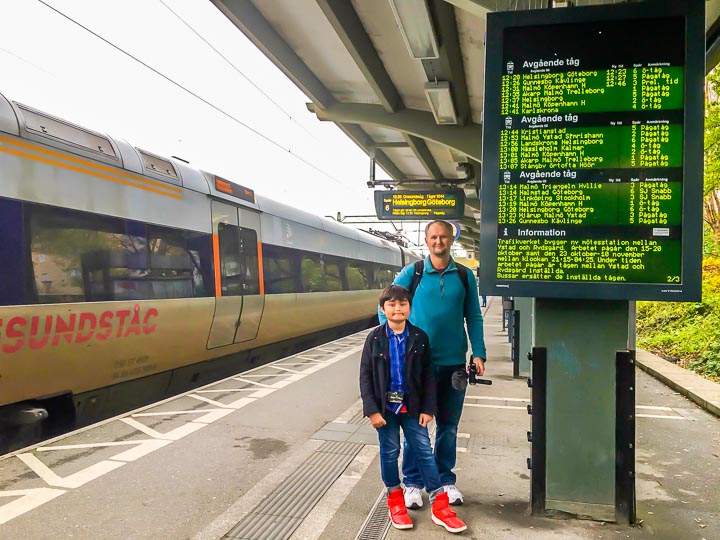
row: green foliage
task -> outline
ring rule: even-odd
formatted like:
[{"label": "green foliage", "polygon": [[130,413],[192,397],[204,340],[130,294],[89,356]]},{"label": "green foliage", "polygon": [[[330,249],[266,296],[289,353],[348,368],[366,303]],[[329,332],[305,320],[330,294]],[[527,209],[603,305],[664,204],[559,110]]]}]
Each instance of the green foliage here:
[{"label": "green foliage", "polygon": [[720,380],[720,258],[710,257],[703,262],[703,302],[691,303],[639,302],[637,312],[637,330],[638,346],[653,352],[712,380]]}]

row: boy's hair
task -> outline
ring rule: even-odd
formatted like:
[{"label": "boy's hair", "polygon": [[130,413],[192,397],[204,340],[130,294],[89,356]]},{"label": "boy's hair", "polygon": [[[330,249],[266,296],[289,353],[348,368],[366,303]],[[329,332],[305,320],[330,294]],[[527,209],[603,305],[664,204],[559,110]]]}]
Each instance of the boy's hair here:
[{"label": "boy's hair", "polygon": [[400,301],[407,300],[411,305],[412,301],[412,298],[409,290],[401,286],[393,284],[385,288],[381,293],[378,301],[380,308],[384,308],[385,302],[393,300]]}]

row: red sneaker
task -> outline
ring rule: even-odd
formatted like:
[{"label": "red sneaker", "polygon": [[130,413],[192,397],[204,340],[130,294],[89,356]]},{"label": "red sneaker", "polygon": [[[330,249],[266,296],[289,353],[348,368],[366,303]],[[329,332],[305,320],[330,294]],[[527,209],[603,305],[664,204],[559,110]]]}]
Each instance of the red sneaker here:
[{"label": "red sneaker", "polygon": [[405,505],[403,491],[402,489],[397,489],[389,493],[387,502],[388,504],[390,521],[393,526],[398,529],[409,529],[413,528],[413,523],[407,512]]},{"label": "red sneaker", "polygon": [[456,514],[449,506],[449,501],[448,494],[444,492],[437,495],[432,505],[431,514],[433,523],[441,525],[449,532],[454,533],[458,533],[466,530],[467,526],[462,520],[458,518]]}]

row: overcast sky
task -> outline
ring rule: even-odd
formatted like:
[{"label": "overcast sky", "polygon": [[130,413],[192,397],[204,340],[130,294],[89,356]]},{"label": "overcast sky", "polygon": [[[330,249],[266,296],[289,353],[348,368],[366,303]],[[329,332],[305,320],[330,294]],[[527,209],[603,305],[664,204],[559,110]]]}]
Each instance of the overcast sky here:
[{"label": "overcast sky", "polygon": [[[308,99],[207,0],[13,0],[0,19],[0,92],[6,97],[92,129],[125,139],[139,147],[161,155],[182,157],[194,166],[225,177],[265,195],[319,215],[373,214],[372,191],[366,187],[369,173],[369,157],[331,123],[320,122],[305,109]],[[388,177],[378,169],[379,178]]]}]

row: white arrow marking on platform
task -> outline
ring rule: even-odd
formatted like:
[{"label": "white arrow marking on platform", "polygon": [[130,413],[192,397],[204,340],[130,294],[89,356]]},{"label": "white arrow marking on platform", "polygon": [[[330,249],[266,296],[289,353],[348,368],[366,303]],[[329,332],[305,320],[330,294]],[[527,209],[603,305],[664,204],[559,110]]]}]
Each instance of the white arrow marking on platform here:
[{"label": "white arrow marking on platform", "polygon": [[17,490],[0,492],[0,497],[21,497],[0,507],[0,525],[9,521],[50,501],[67,492],[64,490],[45,488],[32,488],[34,489]]},{"label": "white arrow marking on platform", "polygon": [[77,488],[99,477],[124,465],[124,462],[111,461],[105,460],[90,466],[66,477],[61,477],[55,473],[30,452],[16,456],[22,461],[46,483],[51,486],[69,488]]}]

